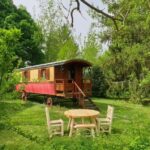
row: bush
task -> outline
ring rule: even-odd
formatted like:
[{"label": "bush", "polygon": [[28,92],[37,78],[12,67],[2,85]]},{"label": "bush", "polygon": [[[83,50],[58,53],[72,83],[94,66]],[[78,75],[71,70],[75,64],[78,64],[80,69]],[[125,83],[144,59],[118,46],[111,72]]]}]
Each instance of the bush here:
[{"label": "bush", "polygon": [[141,82],[140,85],[142,89],[143,97],[150,97],[150,70],[147,75],[145,77]]},{"label": "bush", "polygon": [[121,81],[119,82],[109,82],[109,87],[107,91],[107,96],[111,98],[129,98],[129,84],[128,86],[129,82],[127,81]]},{"label": "bush", "polygon": [[132,82],[130,82],[129,87],[130,97],[130,101],[134,103],[140,103],[142,100],[142,89],[139,84],[139,82],[135,77],[135,80],[134,78]]},{"label": "bush", "polygon": [[108,85],[105,79],[105,77],[100,67],[96,66],[95,65],[92,69],[92,95],[96,97],[106,97],[106,91],[108,87]]},{"label": "bush", "polygon": [[129,86],[130,96],[130,100],[136,103],[143,103],[144,98],[149,97],[150,95],[150,71],[142,80],[138,80],[135,78],[133,79]]},{"label": "bush", "polygon": [[18,94],[15,90],[15,86],[20,80],[20,75],[16,72],[11,73],[7,74],[6,79],[5,77],[5,81],[4,79],[0,87],[1,91],[0,89],[0,97],[4,99],[4,98],[8,98],[9,99],[18,97]]}]

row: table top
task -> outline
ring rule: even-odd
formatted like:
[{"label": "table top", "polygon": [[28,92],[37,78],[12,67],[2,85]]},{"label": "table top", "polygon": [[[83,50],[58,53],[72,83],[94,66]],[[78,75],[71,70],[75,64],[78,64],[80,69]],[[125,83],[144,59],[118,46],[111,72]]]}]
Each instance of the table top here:
[{"label": "table top", "polygon": [[75,118],[90,117],[96,117],[100,114],[99,111],[88,109],[72,109],[64,112],[65,116],[69,117],[70,118]]}]

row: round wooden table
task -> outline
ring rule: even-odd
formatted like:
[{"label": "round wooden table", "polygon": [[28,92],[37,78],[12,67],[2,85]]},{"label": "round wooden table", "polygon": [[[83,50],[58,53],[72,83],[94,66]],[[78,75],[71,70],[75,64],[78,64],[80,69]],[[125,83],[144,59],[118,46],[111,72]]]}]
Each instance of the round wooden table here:
[{"label": "round wooden table", "polygon": [[75,118],[82,118],[82,119],[86,118],[90,118],[93,124],[94,123],[96,126],[96,119],[99,115],[100,114],[99,111],[88,109],[72,109],[67,111],[66,112],[65,110],[64,115],[69,118],[68,129],[70,128],[69,136],[72,136],[74,122]]}]

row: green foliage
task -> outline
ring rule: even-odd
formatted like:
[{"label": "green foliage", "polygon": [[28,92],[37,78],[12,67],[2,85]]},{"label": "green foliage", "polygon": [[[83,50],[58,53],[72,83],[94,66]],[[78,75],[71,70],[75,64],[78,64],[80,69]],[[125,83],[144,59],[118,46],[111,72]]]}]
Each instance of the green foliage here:
[{"label": "green foliage", "polygon": [[106,52],[102,57],[101,55],[100,61],[100,65],[103,69],[108,79],[115,81],[120,81],[129,80],[131,75],[134,74],[137,79],[140,80],[143,73],[144,73],[145,67],[145,63],[146,53],[148,52],[144,52],[142,47],[138,44],[135,45],[131,47],[126,47],[122,52],[116,53],[110,52]]},{"label": "green foliage", "polygon": [[31,17],[31,16],[23,6],[21,6],[18,8],[14,5],[12,0],[2,0],[0,3],[0,26],[1,28],[10,29],[16,28],[20,30],[21,32],[20,38],[19,40],[20,44],[19,45],[15,45],[16,47],[16,51],[15,49],[14,53],[23,60],[23,63],[28,60],[32,62],[34,64],[40,63],[42,60],[43,54],[41,50],[42,40],[42,35],[38,26]]},{"label": "green foliage", "polygon": [[145,77],[141,82],[141,85],[144,86],[149,86],[150,84],[150,71],[148,71],[147,75]]},{"label": "green foliage", "polygon": [[41,50],[42,40],[42,33],[38,25],[36,24],[27,11],[22,5],[18,8],[14,5],[12,0],[2,0],[0,3],[0,90],[1,88],[0,93],[1,97],[4,94],[13,90],[15,85],[18,81],[17,82],[17,77],[12,73],[14,69],[24,65],[25,60],[26,61],[31,61],[32,64],[36,64],[41,62],[43,58],[43,54]]},{"label": "green foliage", "polygon": [[1,87],[0,95],[5,96],[6,93],[6,96],[9,92],[11,96],[12,94],[12,96],[14,99],[16,95],[16,98],[18,96],[16,91],[14,91],[15,89],[16,84],[20,82],[20,78],[21,78],[20,74],[19,74],[15,71],[12,73],[7,73],[7,78],[3,79]]},{"label": "green foliage", "polygon": [[15,53],[16,48],[17,49],[16,45],[19,45],[19,39],[21,35],[20,30],[16,29],[7,30],[3,29],[0,29],[0,64],[1,62],[0,69],[0,87],[1,89],[5,87],[7,90],[8,86],[6,86],[6,83],[9,82],[11,83],[13,79],[12,77],[13,75],[11,73],[17,64],[18,64],[19,60]]},{"label": "green foliage", "polygon": [[76,58],[78,55],[78,46],[74,39],[73,34],[72,36],[71,31],[69,27],[70,26],[64,25],[58,29],[57,32],[59,33],[57,39],[59,41],[57,45],[58,45],[59,49],[56,51],[58,52],[57,56],[57,60],[61,60],[68,59]]},{"label": "green foliage", "polygon": [[71,31],[67,25],[66,25],[59,27],[59,26],[53,31],[47,31],[48,33],[48,35],[46,39],[46,43],[45,56],[45,61],[47,62],[59,60],[69,59],[77,57],[78,53],[78,47],[75,41],[74,40],[73,36],[71,35]]},{"label": "green foliage", "polygon": [[92,69],[92,95],[96,97],[105,97],[106,95],[106,91],[108,87],[108,85],[106,81],[105,77],[101,69],[102,68],[97,67],[99,66],[94,66]]},{"label": "green foliage", "polygon": [[44,44],[45,62],[49,62],[53,61],[60,60],[75,58],[78,56],[78,46],[73,36],[70,28],[68,24],[64,19],[63,21],[62,13],[63,13],[55,1],[51,1],[45,0],[45,4],[41,1],[40,3],[42,15],[40,16],[39,23],[42,29],[42,30],[44,37]]},{"label": "green foliage", "polygon": [[64,60],[76,58],[78,55],[78,47],[76,43],[75,43],[73,38],[71,36],[60,48],[57,58],[59,60]]},{"label": "green foliage", "polygon": [[[149,36],[150,32],[149,17],[149,1],[142,1],[132,0],[128,2],[124,0],[118,1],[111,1],[103,0],[104,4],[108,5],[108,12],[112,15],[121,20],[116,22],[118,29],[112,20],[108,19],[107,17],[99,16],[95,13],[92,13],[92,17],[94,18],[96,22],[93,27],[104,27],[99,35],[101,42],[105,43],[109,43],[108,49],[99,59],[99,63],[101,68],[103,68],[103,71],[107,79],[110,83],[115,82],[125,82],[130,81],[134,83],[130,88],[131,91],[127,91],[127,95],[129,93],[131,97],[130,99],[134,99],[136,97],[142,97],[142,93],[143,89],[140,84],[141,80],[144,80],[147,75],[144,70],[150,70],[149,63],[149,55],[150,43]],[[119,95],[122,95],[123,91],[119,90],[119,86],[115,86],[109,88],[112,89]],[[138,80],[137,83],[133,82],[134,80]],[[130,77],[133,75],[134,79]],[[138,102],[141,100],[134,100]]]},{"label": "green foliage", "polygon": [[98,64],[98,62],[99,52],[101,47],[98,41],[97,40],[96,34],[93,32],[89,32],[89,33],[86,40],[85,39],[84,45],[82,49],[82,53],[81,57],[84,59],[89,61],[94,64]]},{"label": "green foliage", "polygon": [[127,100],[130,96],[129,87],[129,81],[125,81],[115,82],[110,82],[109,80],[108,85],[109,85],[106,93],[108,93],[106,95],[111,98],[125,98],[123,99],[127,98]]},{"label": "green foliage", "polygon": [[59,27],[54,31],[50,31],[48,36],[46,40],[46,48],[45,53],[46,59],[45,61],[47,62],[59,60],[69,59],[74,58],[78,56],[78,47],[71,34],[71,32],[68,26],[66,25],[65,25],[61,27],[57,26]]},{"label": "green foliage", "polygon": [[150,71],[148,71],[144,78],[143,77],[143,81],[142,79],[139,85],[141,87],[142,91],[142,95],[145,99],[145,97],[150,97]]},{"label": "green foliage", "polygon": [[129,87],[130,95],[130,100],[135,103],[140,103],[142,98],[142,91],[139,85],[139,81],[137,79],[133,79],[133,80],[130,85]]}]

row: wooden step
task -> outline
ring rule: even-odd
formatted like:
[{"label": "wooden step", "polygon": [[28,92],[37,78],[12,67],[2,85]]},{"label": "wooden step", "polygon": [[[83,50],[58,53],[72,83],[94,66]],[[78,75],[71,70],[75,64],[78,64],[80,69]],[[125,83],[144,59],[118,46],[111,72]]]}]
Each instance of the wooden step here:
[{"label": "wooden step", "polygon": [[99,110],[99,109],[94,103],[91,99],[86,98],[84,101],[85,102],[84,105],[85,103],[85,108],[97,110]]},{"label": "wooden step", "polygon": [[56,96],[61,97],[65,97],[64,93],[57,93]]}]

